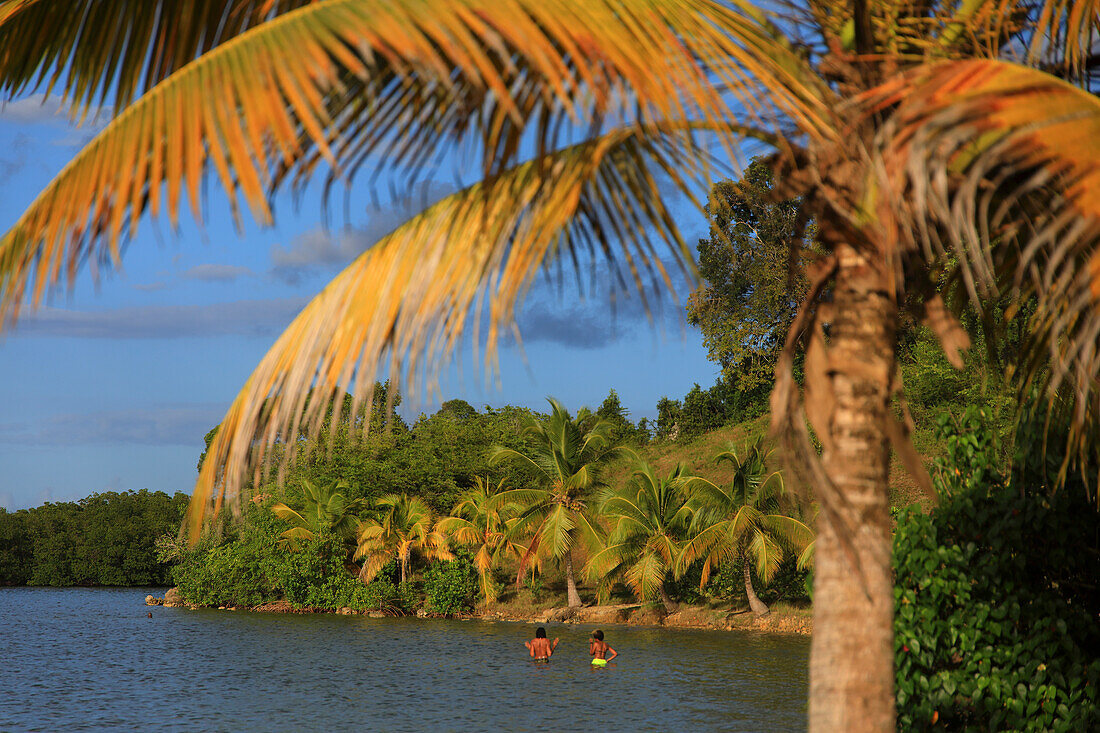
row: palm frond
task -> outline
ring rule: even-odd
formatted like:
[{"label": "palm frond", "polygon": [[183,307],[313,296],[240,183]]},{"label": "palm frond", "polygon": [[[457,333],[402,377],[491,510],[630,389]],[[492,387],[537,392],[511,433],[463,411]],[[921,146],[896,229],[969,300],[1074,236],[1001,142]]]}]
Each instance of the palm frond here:
[{"label": "palm frond", "polygon": [[271,505],[270,510],[278,517],[298,527],[306,527],[310,524],[302,515],[285,504],[278,502]]},{"label": "palm frond", "polygon": [[[270,222],[269,188],[314,149],[334,168],[354,161],[354,151],[340,146],[352,116],[363,121],[352,134],[394,170],[417,171],[425,156],[476,135],[487,175],[494,175],[517,163],[522,139],[535,138],[542,153],[561,144],[555,133],[564,121],[630,120],[645,129],[664,120],[728,131],[734,114],[710,75],[722,76],[741,97],[749,120],[777,104],[806,123],[805,131],[824,129],[819,90],[800,59],[759,13],[691,0],[658,0],[646,14],[630,13],[620,0],[594,0],[581,4],[564,0],[421,0],[417,2],[324,0],[292,10],[247,30],[179,68],[118,115],[49,185],[0,243],[0,322],[16,320],[29,282],[32,308],[64,277],[72,284],[84,260],[96,260],[102,268],[118,267],[122,242],[135,233],[141,214],[163,211],[176,222],[184,188],[196,218],[200,218],[200,183],[208,168],[215,170],[235,212],[241,195],[259,223]],[[365,106],[350,111],[338,103],[350,79],[360,80],[354,98]],[[397,110],[396,118],[371,113],[390,108]],[[383,129],[370,124],[376,116],[387,120]],[[13,23],[37,5],[10,15]],[[631,178],[633,169],[623,168],[616,175]]]},{"label": "palm frond", "polygon": [[[491,278],[495,290],[488,304],[490,323],[486,349],[491,352],[501,325],[512,321],[515,304],[536,270],[562,241],[584,239],[621,206],[622,198],[607,199],[604,177],[621,168],[644,172],[659,150],[633,130],[623,130],[522,165],[498,178],[446,198],[406,224],[359,257],[304,309],[264,358],[230,408],[209,450],[194,496],[199,517],[214,493],[236,497],[250,465],[258,477],[270,448],[282,435],[297,434],[305,424],[314,432],[322,425],[325,402],[348,390],[369,405],[377,371],[389,367],[393,380],[413,385],[426,382],[450,355]],[[653,179],[646,186],[618,191],[650,216],[667,242],[679,242],[656,196]],[[645,246],[622,254],[628,260],[660,268]],[[497,451],[495,460],[522,457],[507,451]],[[285,460],[293,460],[296,444],[286,445]],[[394,377],[395,365],[403,361],[404,377]],[[648,241],[650,234],[639,230],[638,237]]]},{"label": "palm frond", "polygon": [[755,559],[757,575],[766,583],[770,581],[782,561],[783,553],[782,549],[776,541],[766,532],[754,532],[751,540],[748,544],[746,551],[749,556]]},{"label": "palm frond", "polygon": [[68,0],[62,6],[54,0],[8,0],[0,3],[0,96],[9,98],[45,87],[76,108],[125,107],[136,97],[203,54],[246,31],[284,13],[307,4],[315,0]]},{"label": "palm frond", "polygon": [[659,556],[654,553],[648,552],[641,555],[624,573],[624,580],[640,600],[647,600],[656,596],[664,581],[667,568]]},{"label": "palm frond", "polygon": [[882,132],[884,180],[904,181],[905,188],[894,192],[908,202],[899,232],[913,231],[917,238],[908,244],[934,261],[954,258],[964,290],[979,311],[998,294],[1010,289],[1017,303],[1034,296],[1038,311],[1030,318],[1020,372],[1023,395],[1039,384],[1052,396],[1065,384],[1074,394],[1073,430],[1065,459],[1074,458],[1083,474],[1095,458],[1088,453],[1088,432],[1100,416],[1100,222],[1100,101],[1094,95],[1039,71],[999,61],[972,61],[940,64],[898,80],[866,97],[872,109],[892,108],[891,122]]}]

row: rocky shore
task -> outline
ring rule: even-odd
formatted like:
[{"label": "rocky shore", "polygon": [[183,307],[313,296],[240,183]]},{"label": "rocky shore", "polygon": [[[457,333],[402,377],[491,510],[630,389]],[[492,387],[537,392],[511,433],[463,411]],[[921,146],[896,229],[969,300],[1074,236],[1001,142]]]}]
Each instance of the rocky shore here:
[{"label": "rocky shore", "polygon": [[[460,617],[469,620],[501,621],[531,623],[558,623],[643,626],[696,629],[754,631],[775,633],[810,635],[812,631],[812,619],[808,612],[776,610],[760,619],[748,612],[685,606],[670,615],[660,608],[635,604],[584,606],[577,608],[563,607],[534,610],[511,607],[506,604],[497,604]],[[333,613],[327,609],[296,608],[286,600],[253,607],[218,606],[218,610],[308,614],[313,613]],[[177,588],[169,588],[163,599],[148,595],[145,599],[146,604],[196,609],[200,607],[185,602]],[[372,618],[382,618],[389,615],[381,611],[356,611],[347,607],[333,612],[340,615],[362,615]],[[433,617],[422,609],[417,615],[421,617]]]}]

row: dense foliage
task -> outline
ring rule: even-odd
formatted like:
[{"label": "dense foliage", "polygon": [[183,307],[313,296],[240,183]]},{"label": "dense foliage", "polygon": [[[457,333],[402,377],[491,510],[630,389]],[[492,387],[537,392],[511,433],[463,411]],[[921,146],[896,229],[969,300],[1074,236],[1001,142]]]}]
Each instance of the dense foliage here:
[{"label": "dense foliage", "polygon": [[972,409],[957,427],[943,420],[949,450],[935,477],[943,502],[930,516],[914,510],[902,515],[895,538],[896,595],[896,663],[899,727],[922,730],[936,724],[976,730],[1085,730],[1100,727],[1100,627],[1096,624],[1100,601],[1095,582],[1100,575],[1100,551],[1095,510],[1089,505],[1082,486],[1068,485],[1051,495],[1051,474],[1043,456],[1041,432],[1025,423],[1018,438],[1016,469],[1010,478],[998,468],[996,447],[987,414]]},{"label": "dense foliage", "polygon": [[256,506],[247,510],[230,539],[219,543],[209,536],[192,549],[178,543],[165,543],[165,556],[176,561],[174,578],[184,599],[195,604],[214,606],[252,606],[287,601],[294,607],[333,610],[346,607],[356,610],[381,610],[393,613],[403,613],[415,608],[416,602],[411,590],[394,582],[396,566],[392,563],[368,584],[361,583],[345,564],[347,553],[344,539],[329,533],[320,533],[292,549],[279,540],[287,525],[265,507]]},{"label": "dense foliage", "polygon": [[39,507],[11,512],[0,508],[0,585],[75,586],[136,586],[163,585],[169,582],[168,567],[157,559],[154,545],[156,538],[166,533],[178,531],[189,497],[181,493],[170,496],[164,492],[136,491],[98,493],[76,502],[47,503]]},{"label": "dense foliage", "polygon": [[765,400],[771,388],[776,361],[796,312],[807,290],[803,249],[812,248],[812,231],[804,231],[798,200],[777,201],[771,164],[762,159],[755,159],[746,167],[740,180],[714,183],[707,204],[710,234],[698,243],[699,271],[704,283],[688,298],[687,320],[701,330],[709,358],[721,365],[723,382],[737,387],[737,391],[759,393]]},{"label": "dense foliage", "polygon": [[460,556],[455,559],[431,564],[424,575],[424,587],[427,609],[431,612],[452,616],[472,610],[478,598],[479,588],[478,575],[474,566],[468,557]]}]

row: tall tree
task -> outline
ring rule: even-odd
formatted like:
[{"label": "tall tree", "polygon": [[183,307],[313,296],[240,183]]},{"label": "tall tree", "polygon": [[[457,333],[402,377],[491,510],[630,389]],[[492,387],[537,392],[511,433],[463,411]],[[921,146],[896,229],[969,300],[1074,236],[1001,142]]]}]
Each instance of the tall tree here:
[{"label": "tall tree", "polygon": [[782,475],[776,471],[768,471],[767,454],[760,439],[745,450],[739,453],[734,446],[718,454],[716,462],[729,461],[735,473],[729,482],[721,486],[699,477],[690,480],[685,487],[692,500],[692,535],[678,558],[678,568],[682,569],[698,560],[703,559],[700,587],[705,585],[712,570],[724,563],[738,561],[742,566],[746,596],[752,611],[758,618],[771,612],[755,592],[750,565],[752,561],[760,579],[766,582],[774,575],[786,553],[802,553],[814,539],[814,531],[797,517],[791,516],[794,512],[791,502],[785,501]]},{"label": "tall tree", "polygon": [[516,524],[509,532],[510,537],[530,536],[529,546],[521,562],[518,573],[521,578],[531,558],[548,558],[562,563],[567,587],[567,599],[569,607],[580,607],[581,601],[577,588],[573,562],[573,547],[579,540],[591,547],[597,546],[601,532],[596,517],[596,493],[605,486],[603,472],[610,462],[632,452],[610,442],[613,424],[601,418],[595,418],[587,408],[581,408],[574,418],[557,400],[549,399],[553,411],[545,420],[529,419],[523,429],[529,440],[529,449],[525,452],[499,446],[490,451],[490,463],[512,462],[529,467],[536,477],[534,486],[507,490],[498,494],[498,501],[515,503],[523,507]]},{"label": "tall tree", "polygon": [[701,329],[709,358],[721,366],[724,381],[744,391],[770,389],[776,365],[790,327],[808,288],[803,258],[812,253],[799,200],[795,199],[778,200],[771,163],[758,157],[747,166],[739,180],[718,182],[710,190],[707,207],[711,235],[697,243],[700,283],[687,302],[688,322]]},{"label": "tall tree", "polygon": [[[609,264],[612,279],[646,296],[648,282],[668,283],[659,250],[684,265],[689,255],[665,201],[669,188],[693,195],[748,137],[772,147],[782,199],[799,198],[825,255],[807,273],[809,285],[777,366],[773,416],[812,476],[822,510],[817,555],[809,726],[816,731],[893,728],[892,595],[887,480],[891,444],[921,474],[891,408],[898,389],[894,348],[900,313],[908,308],[932,326],[955,364],[966,339],[929,284],[943,268],[973,304],[1002,293],[1037,296],[1017,374],[1044,387],[1068,382],[1080,397],[1067,453],[1085,462],[1082,428],[1096,420],[1100,283],[1100,102],[1092,95],[1100,12],[1098,0],[778,0],[431,0],[398,4],[363,0],[224,0],[182,13],[180,0],[7,0],[0,4],[0,92],[9,96],[49,87],[81,113],[111,105],[113,120],[57,177],[0,240],[0,322],[7,325],[89,261],[115,268],[145,213],[177,221],[183,198],[201,215],[204,176],[211,171],[238,212],[243,201],[262,225],[273,222],[272,196],[325,178],[329,183],[397,172],[413,185],[433,170],[434,155],[457,149],[479,153],[479,181],[426,209],[363,254],[304,309],[259,365],[227,413],[200,472],[189,520],[192,528],[240,491],[301,414],[310,390],[368,398],[377,373],[417,386],[438,370],[471,323],[471,308],[487,308],[487,364],[536,270],[562,256],[591,251]],[[806,341],[806,400],[790,375],[790,352]],[[311,400],[305,424],[323,422],[323,401]],[[814,426],[823,451],[816,453],[803,416]]]}]

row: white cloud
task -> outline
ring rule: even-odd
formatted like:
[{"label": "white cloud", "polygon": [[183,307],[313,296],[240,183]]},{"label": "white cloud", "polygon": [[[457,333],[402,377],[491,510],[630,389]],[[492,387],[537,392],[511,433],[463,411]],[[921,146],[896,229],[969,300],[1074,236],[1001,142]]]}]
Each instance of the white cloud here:
[{"label": "white cloud", "polygon": [[320,269],[340,269],[380,239],[428,206],[455,191],[454,185],[433,181],[425,181],[416,190],[386,206],[370,209],[366,225],[333,233],[320,229],[311,230],[294,238],[287,246],[274,244],[271,248],[272,275],[290,284],[296,284],[305,273]]},{"label": "white cloud", "polygon": [[68,124],[68,117],[62,112],[63,106],[58,97],[47,97],[42,94],[35,94],[0,105],[0,121],[25,124],[46,123],[53,123]]},{"label": "white cloud", "polygon": [[192,267],[180,273],[179,277],[185,279],[214,282],[231,282],[240,277],[254,275],[253,271],[247,267],[222,264],[201,264]]},{"label": "white cloud", "polygon": [[61,135],[48,141],[52,145],[70,147],[82,147],[104,128],[113,115],[112,107],[107,106],[97,112],[90,112],[88,117],[81,121],[74,121],[68,114],[69,108],[56,96],[47,97],[42,94],[34,94],[16,100],[0,104],[0,122],[22,125],[36,125],[62,129]]},{"label": "white cloud", "polygon": [[15,336],[124,339],[181,338],[227,335],[260,336],[265,337],[280,333],[308,301],[304,298],[294,298],[240,301],[199,306],[160,306],[132,307],[98,311],[79,311],[46,307],[26,316],[11,333]]}]

